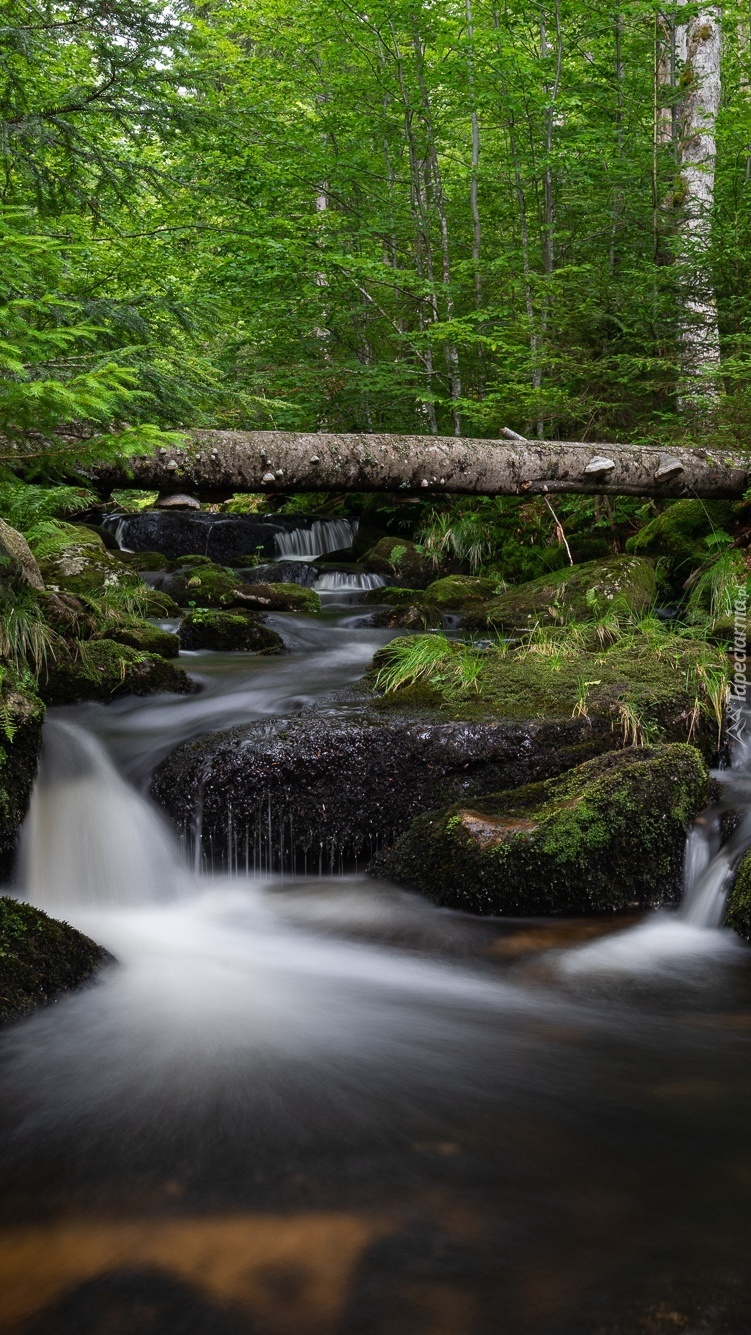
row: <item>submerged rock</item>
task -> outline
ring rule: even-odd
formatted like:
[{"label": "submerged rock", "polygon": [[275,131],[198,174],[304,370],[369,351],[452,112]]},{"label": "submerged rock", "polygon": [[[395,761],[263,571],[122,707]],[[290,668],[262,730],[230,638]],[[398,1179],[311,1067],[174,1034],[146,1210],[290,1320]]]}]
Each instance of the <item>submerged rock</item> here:
[{"label": "submerged rock", "polygon": [[196,688],[182,669],[158,655],[141,651],[108,639],[68,644],[56,654],[55,660],[49,660],[40,673],[39,691],[44,703],[57,705],[89,700],[107,701],[123,695],[145,695],[163,693],[188,694]]},{"label": "submerged rock", "polygon": [[0,1024],[13,1020],[55,1000],[63,993],[79,987],[91,978],[104,964],[113,962],[112,957],[106,950],[66,923],[52,918],[29,904],[9,897],[0,897]]},{"label": "submerged rock", "polygon": [[725,924],[747,940],[751,940],[751,850],[743,855],[738,865],[733,884],[728,896],[725,915]]},{"label": "submerged rock", "polygon": [[630,749],[601,756],[560,777],[488,796],[475,803],[420,815],[377,865],[377,872],[421,892],[439,904],[485,914],[561,914],[649,908],[676,901],[681,889],[683,859],[687,826],[707,802],[709,782],[707,766],[697,750],[686,744]]},{"label": "submerged rock", "polygon": [[31,791],[36,774],[45,710],[29,672],[22,673],[3,663],[0,667],[0,876],[5,876],[9,871],[16,844],[17,834],[26,812]]},{"label": "submerged rock", "polygon": [[186,650],[248,651],[266,654],[281,654],[285,652],[285,646],[281,636],[273,630],[260,624],[258,617],[241,611],[225,612],[195,610],[185,614],[179,630],[179,645]]},{"label": "submerged rock", "polygon": [[475,629],[500,628],[512,630],[527,630],[539,624],[561,624],[572,621],[586,621],[605,614],[612,608],[623,613],[644,614],[652,606],[657,591],[652,563],[640,557],[626,556],[566,567],[509,590],[474,609],[470,608],[464,613],[463,626]]}]

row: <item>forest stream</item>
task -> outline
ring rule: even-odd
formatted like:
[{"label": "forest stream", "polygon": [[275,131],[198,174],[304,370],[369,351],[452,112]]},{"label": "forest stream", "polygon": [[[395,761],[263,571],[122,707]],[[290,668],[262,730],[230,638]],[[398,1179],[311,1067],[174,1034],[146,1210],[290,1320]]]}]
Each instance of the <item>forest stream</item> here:
[{"label": "forest stream", "polygon": [[[637,1330],[745,1331],[751,1288],[751,1151],[747,1113],[751,1091],[751,956],[737,937],[717,927],[726,863],[718,849],[720,816],[710,813],[689,837],[685,905],[644,919],[508,920],[470,918],[358,873],[312,876],[206,871],[200,857],[189,858],[143,793],[152,767],[178,742],[216,728],[311,706],[337,710],[336,690],[359,677],[388,632],[363,628],[337,589],[321,614],[271,617],[292,652],[281,658],[215,653],[181,654],[181,663],[204,684],[200,694],[58,708],[48,716],[44,754],[25,830],[18,892],[102,942],[117,959],[92,986],[2,1032],[4,1210],[0,1224],[0,1330],[42,1335],[142,1332],[200,1335],[616,1335]],[[719,776],[736,802],[748,799],[747,757],[737,755],[735,768]]]}]

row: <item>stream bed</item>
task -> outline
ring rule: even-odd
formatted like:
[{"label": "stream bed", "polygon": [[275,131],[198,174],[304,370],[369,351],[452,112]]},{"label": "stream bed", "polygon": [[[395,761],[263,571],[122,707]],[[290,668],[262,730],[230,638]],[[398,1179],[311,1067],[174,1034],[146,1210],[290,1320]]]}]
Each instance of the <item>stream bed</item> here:
[{"label": "stream bed", "polygon": [[[211,730],[307,708],[344,709],[335,692],[358,678],[390,632],[365,629],[353,608],[331,603],[320,616],[270,616],[292,652],[279,658],[201,653],[180,655],[204,689],[192,697],[120,700],[51,711],[43,762],[24,836],[21,888],[33,902],[88,932],[118,959],[92,986],[5,1030],[0,1038],[1,1118],[0,1331],[24,1335],[627,1335],[684,1332],[742,1335],[751,1327],[751,955],[731,933],[665,912],[642,920],[474,920],[362,875],[298,877],[198,874],[144,794],[152,768],[178,743]],[[708,858],[692,844],[699,879]]]}]

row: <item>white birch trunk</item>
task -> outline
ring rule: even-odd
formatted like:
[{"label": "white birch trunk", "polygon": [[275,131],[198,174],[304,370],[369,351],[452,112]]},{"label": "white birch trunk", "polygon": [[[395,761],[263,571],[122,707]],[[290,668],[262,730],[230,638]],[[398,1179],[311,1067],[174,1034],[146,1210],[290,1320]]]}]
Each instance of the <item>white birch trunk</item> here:
[{"label": "white birch trunk", "polygon": [[716,156],[715,128],[721,93],[720,57],[721,53],[720,11],[708,5],[678,27],[676,34],[677,57],[683,68],[682,82],[686,90],[680,110],[678,156],[683,189],[683,208],[681,260],[683,293],[682,372],[679,388],[679,402],[682,409],[691,414],[706,415],[719,392],[717,374],[720,364],[720,346],[716,301],[709,267]]}]

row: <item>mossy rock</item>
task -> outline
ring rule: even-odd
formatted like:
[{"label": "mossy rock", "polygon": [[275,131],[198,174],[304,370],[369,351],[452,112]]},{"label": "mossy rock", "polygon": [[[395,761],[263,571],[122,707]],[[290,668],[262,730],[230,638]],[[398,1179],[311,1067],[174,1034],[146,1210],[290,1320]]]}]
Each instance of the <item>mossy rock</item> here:
[{"label": "mossy rock", "polygon": [[[98,548],[93,545],[78,542],[39,562],[45,585],[55,590],[60,590],[79,595],[95,597],[114,589],[140,589],[144,585],[138,574],[106,551],[100,543]],[[97,535],[93,534],[93,538],[99,543]]]},{"label": "mossy rock", "polygon": [[170,564],[182,570],[193,570],[208,567],[214,570],[223,570],[229,574],[233,573],[228,568],[219,565],[206,555],[192,553],[179,556],[175,561]]},{"label": "mossy rock", "polygon": [[739,626],[739,645],[736,647],[736,624],[734,618],[718,618],[706,632],[706,637],[709,642],[723,646],[731,651],[738,647],[744,647],[747,654],[751,654],[751,615],[747,614]]},{"label": "mossy rock", "polygon": [[118,626],[109,621],[101,635],[97,637],[168,659],[177,657],[180,650],[180,641],[177,634],[162,630],[146,621],[134,619],[125,624]]},{"label": "mossy rock", "polygon": [[144,610],[147,616],[153,618],[176,618],[180,616],[181,609],[177,602],[166,592],[161,589],[152,588],[147,585],[139,590],[140,595],[144,598],[145,605]]},{"label": "mossy rock", "polygon": [[30,904],[8,897],[0,897],[0,1024],[16,1019],[57,999],[61,994],[79,987],[90,979],[104,964],[113,962],[112,957],[106,950],[66,923],[52,918]]},{"label": "mossy rock", "polygon": [[35,779],[45,711],[29,671],[20,672],[5,663],[0,668],[0,877],[9,873],[19,828],[25,815],[32,786]]},{"label": "mossy rock", "polygon": [[377,865],[378,872],[424,894],[439,904],[483,914],[560,914],[605,912],[650,908],[676,901],[680,894],[687,826],[707,802],[709,783],[708,769],[700,753],[691,745],[681,744],[611,752],[581,765],[558,778],[513,789],[447,811],[422,814]]},{"label": "mossy rock", "polygon": [[121,551],[115,554],[118,559],[138,572],[147,571],[170,571],[176,565],[161,553],[157,552],[125,552]]},{"label": "mossy rock", "polygon": [[734,881],[727,900],[725,916],[725,924],[747,940],[751,940],[751,849],[743,855],[739,862]]},{"label": "mossy rock", "polygon": [[237,604],[246,608],[268,611],[317,612],[321,610],[321,597],[315,590],[301,585],[286,583],[258,584],[243,585],[237,592]]},{"label": "mossy rock", "polygon": [[393,606],[410,606],[424,601],[424,590],[420,589],[404,588],[396,586],[385,586],[369,590],[365,593],[362,600],[363,604],[385,604]]},{"label": "mossy rock", "polygon": [[623,556],[563,568],[507,591],[483,604],[476,610],[470,607],[464,614],[463,625],[472,629],[502,628],[509,630],[527,630],[539,624],[562,624],[572,621],[585,621],[605,614],[611,609],[638,615],[646,613],[654,602],[656,591],[654,568],[649,560],[633,556]]},{"label": "mossy rock", "polygon": [[670,558],[679,563],[698,562],[705,560],[709,552],[705,539],[717,530],[729,531],[734,520],[731,502],[684,499],[673,503],[629,539],[625,548],[634,555]]},{"label": "mossy rock", "polygon": [[222,567],[202,560],[194,568],[182,571],[170,577],[167,587],[169,593],[180,607],[230,608],[236,604],[236,593],[238,586],[238,578]]},{"label": "mossy rock", "polygon": [[96,634],[100,623],[93,609],[74,594],[63,591],[58,592],[46,590],[37,594],[37,604],[43,620],[58,635],[67,638],[86,640]]},{"label": "mossy rock", "polygon": [[443,609],[459,610],[468,606],[480,604],[492,598],[496,592],[497,580],[461,575],[449,575],[430,584],[424,592],[424,601]]},{"label": "mossy rock", "polygon": [[437,606],[416,602],[409,605],[383,608],[369,616],[366,625],[375,628],[401,628],[420,631],[441,630],[444,624],[444,618]]},{"label": "mossy rock", "polygon": [[183,670],[158,655],[141,651],[108,639],[68,644],[40,673],[39,690],[44,703],[57,705],[92,700],[108,701],[123,695],[147,695],[163,693],[191,694],[194,687]]},{"label": "mossy rock", "polygon": [[401,584],[424,590],[435,579],[436,569],[432,558],[419,551],[414,543],[405,538],[389,536],[381,539],[362,557],[362,564],[366,570],[396,578]]},{"label": "mossy rock", "polygon": [[[658,653],[649,638],[636,632],[603,648],[594,636],[573,652],[561,631],[561,652],[510,651],[494,645],[476,652],[477,677],[464,685],[436,672],[426,679],[379,696],[378,674],[403,642],[405,649],[415,648],[415,639],[395,640],[375,654],[372,666],[363,683],[376,697],[374,702],[381,713],[412,712],[417,708],[444,719],[483,721],[501,719],[519,721],[585,719],[593,753],[622,744],[637,729],[642,740],[680,742],[691,738],[709,759],[717,755],[718,723],[701,688],[708,661],[720,674],[726,665],[722,653],[703,643],[676,637],[662,642]],[[458,657],[466,647],[446,642]],[[701,701],[700,713],[696,713],[696,699]]]},{"label": "mossy rock", "polygon": [[284,642],[278,633],[260,624],[258,617],[240,611],[226,612],[198,610],[186,613],[179,629],[179,643],[185,650],[213,650],[225,652],[244,651],[266,654],[281,654],[285,652]]}]

